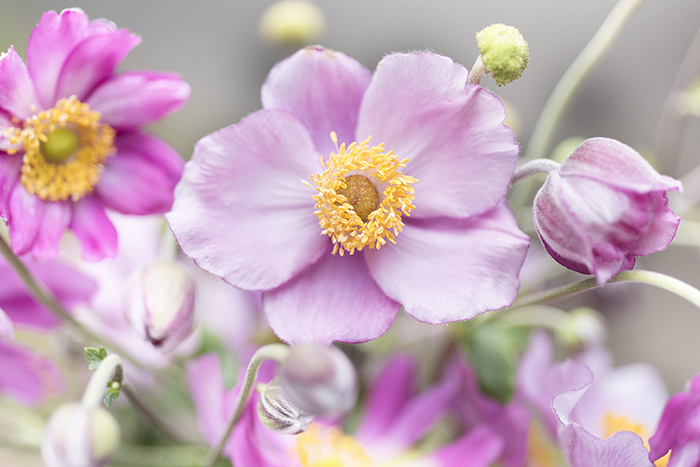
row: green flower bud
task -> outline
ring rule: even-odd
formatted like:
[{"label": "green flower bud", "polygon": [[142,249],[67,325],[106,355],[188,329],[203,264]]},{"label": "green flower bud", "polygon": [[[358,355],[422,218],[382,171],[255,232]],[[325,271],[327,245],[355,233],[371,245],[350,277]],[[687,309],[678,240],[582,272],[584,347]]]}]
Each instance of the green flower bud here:
[{"label": "green flower bud", "polygon": [[290,46],[297,47],[312,44],[318,41],[325,32],[326,28],[326,19],[322,10],[315,4],[308,0],[283,0],[273,4],[264,11],[260,19],[258,27],[260,37],[267,43],[277,46]]},{"label": "green flower bud", "polygon": [[566,316],[556,333],[556,335],[560,342],[567,347],[575,349],[585,348],[603,344],[607,337],[607,331],[604,319],[601,314],[592,308],[584,307],[580,307],[570,311]]},{"label": "green flower bud", "polygon": [[476,34],[477,44],[486,70],[490,72],[498,85],[505,85],[519,78],[527,66],[529,58],[528,44],[516,28],[497,23],[486,28]]}]

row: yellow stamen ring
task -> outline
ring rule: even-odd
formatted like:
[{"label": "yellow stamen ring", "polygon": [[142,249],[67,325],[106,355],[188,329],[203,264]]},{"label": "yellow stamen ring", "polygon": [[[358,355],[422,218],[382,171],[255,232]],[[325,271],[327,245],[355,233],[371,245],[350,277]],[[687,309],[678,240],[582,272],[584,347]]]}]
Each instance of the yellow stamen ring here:
[{"label": "yellow stamen ring", "polygon": [[328,427],[314,423],[308,430],[297,437],[296,449],[293,451],[303,467],[370,467],[370,460],[362,447],[351,437],[343,434],[341,429],[336,426]]},{"label": "yellow stamen ring", "polygon": [[[320,160],[326,171],[311,176],[318,194],[314,196],[316,210],[314,214],[318,217],[322,230],[321,234],[330,236],[334,244],[333,254],[340,252],[341,257],[345,251],[351,254],[366,247],[378,249],[387,242],[395,243],[395,236],[403,229],[402,215],[410,216],[410,211],[416,207],[412,204],[414,197],[412,184],[419,182],[415,178],[403,174],[399,170],[404,167],[408,159],[401,160],[391,151],[385,153],[383,144],[369,147],[370,137],[359,144],[353,142],[346,148],[343,143],[336,153],[332,153],[327,162]],[[376,189],[375,195],[368,187],[367,181]],[[336,141],[334,133],[331,137]],[[360,193],[356,197],[353,192]]]},{"label": "yellow stamen ring", "polygon": [[[88,105],[79,101],[76,96],[59,100],[54,108],[39,112],[23,122],[23,129],[14,128],[10,130],[10,140],[13,145],[21,142],[24,152],[20,180],[28,192],[48,201],[62,201],[70,198],[75,201],[92,192],[103,171],[106,158],[115,152],[114,145],[115,131],[109,125],[99,122],[101,116],[99,112],[91,111]],[[6,152],[13,154],[18,150],[11,148]],[[75,141],[71,141],[71,134],[74,135]]]}]

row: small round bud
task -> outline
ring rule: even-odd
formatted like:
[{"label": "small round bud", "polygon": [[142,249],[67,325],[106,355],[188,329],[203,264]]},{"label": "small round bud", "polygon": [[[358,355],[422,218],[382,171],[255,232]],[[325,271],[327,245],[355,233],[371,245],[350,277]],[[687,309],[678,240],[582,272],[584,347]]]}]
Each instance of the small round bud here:
[{"label": "small round bud", "polygon": [[260,37],[267,43],[277,46],[290,46],[297,47],[315,43],[326,31],[326,19],[321,9],[315,4],[308,0],[283,0],[273,4],[264,11],[260,19],[258,28]]},{"label": "small round bud", "polygon": [[43,459],[49,467],[101,467],[106,465],[119,446],[120,440],[120,429],[118,423],[113,415],[103,407],[87,407],[78,403],[64,405],[53,413],[47,424],[42,441],[41,450]]},{"label": "small round bud", "polygon": [[274,378],[265,388],[260,397],[257,408],[260,420],[267,428],[274,432],[289,434],[297,434],[307,430],[313,421],[315,415],[302,411],[294,404],[289,399],[281,387],[277,384]]},{"label": "small round bud", "polygon": [[529,58],[528,44],[516,28],[497,23],[486,28],[476,34],[477,44],[486,70],[490,72],[498,85],[505,85],[519,78],[527,66]]},{"label": "small round bud", "polygon": [[579,307],[567,313],[556,333],[558,339],[566,346],[570,348],[586,348],[591,346],[603,344],[607,336],[607,332],[604,319],[599,312],[591,308],[585,307]]},{"label": "small round bud", "polygon": [[292,402],[302,410],[316,415],[327,416],[339,415],[351,409],[357,398],[356,375],[355,369],[345,354],[339,349],[332,346],[328,348],[313,344],[302,344],[292,348],[288,356],[282,364],[279,373],[279,384]]},{"label": "small round bud", "polygon": [[154,346],[169,350],[184,340],[193,331],[194,319],[195,282],[183,266],[174,261],[162,261],[135,270],[128,278],[124,307],[126,317],[142,338],[151,342]]}]

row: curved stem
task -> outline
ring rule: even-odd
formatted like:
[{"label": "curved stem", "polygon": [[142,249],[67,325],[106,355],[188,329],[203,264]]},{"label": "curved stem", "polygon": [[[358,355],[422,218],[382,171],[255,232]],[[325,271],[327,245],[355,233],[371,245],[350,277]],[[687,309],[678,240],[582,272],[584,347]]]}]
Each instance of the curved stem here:
[{"label": "curved stem", "polygon": [[121,360],[117,354],[110,354],[102,361],[91,378],[81,400],[81,404],[87,407],[97,407],[103,399],[103,395],[108,383],[114,381],[121,383],[123,376],[123,372]]},{"label": "curved stem", "polygon": [[204,467],[210,467],[214,465],[226,443],[233,429],[242,416],[245,407],[247,403],[257,375],[259,368],[263,361],[270,359],[274,360],[280,363],[285,359],[289,351],[289,347],[282,344],[269,344],[258,349],[251,359],[247,369],[243,385],[236,401],[235,408],[230,418],[226,429],[217,443],[210,449],[201,465]]},{"label": "curved stem", "polygon": [[523,179],[530,176],[541,173],[548,173],[555,170],[557,170],[561,167],[559,163],[549,159],[535,159],[520,165],[515,172],[512,179],[511,184],[514,184]]},{"label": "curved stem", "polygon": [[[680,296],[700,308],[700,290],[678,279],[657,272],[637,270],[619,272],[609,280],[607,284],[622,282],[643,283],[659,287]],[[557,300],[599,287],[594,277],[580,281],[545,291],[527,295],[516,299],[510,309]]]},{"label": "curved stem", "polygon": [[486,71],[481,55],[479,55],[476,60],[470,71],[467,84],[479,84],[482,77]]}]

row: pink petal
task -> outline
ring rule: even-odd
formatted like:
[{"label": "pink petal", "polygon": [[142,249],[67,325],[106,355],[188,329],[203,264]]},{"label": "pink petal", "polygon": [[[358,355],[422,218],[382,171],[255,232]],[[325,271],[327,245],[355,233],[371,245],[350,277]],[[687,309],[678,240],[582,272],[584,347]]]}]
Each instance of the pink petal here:
[{"label": "pink petal", "polygon": [[523,263],[530,239],[519,231],[510,210],[505,203],[483,215],[465,220],[447,219],[423,220],[410,220],[396,239],[396,245],[388,244],[380,249],[366,251],[367,264],[372,275],[386,294],[403,305],[407,313],[420,321],[436,324],[469,319],[485,311],[498,309],[510,305],[517,294],[519,284],[518,273]]},{"label": "pink petal", "polygon": [[672,241],[677,231],[681,218],[673,213],[669,207],[666,193],[659,192],[655,192],[647,195],[652,201],[649,207],[651,220],[645,231],[641,233],[632,247],[630,249],[628,253],[639,256],[644,256],[665,249]]},{"label": "pink petal", "polygon": [[14,189],[19,178],[22,164],[22,155],[11,155],[0,153],[0,216],[4,219],[8,219],[10,210],[9,205],[9,201],[11,194]]},{"label": "pink petal", "polygon": [[44,213],[39,230],[31,251],[34,257],[42,259],[54,258],[58,256],[59,252],[59,243],[71,220],[71,208],[69,202],[44,202]]},{"label": "pink petal", "polygon": [[95,194],[107,207],[126,214],[142,215],[167,212],[172,206],[174,189],[181,176],[184,164],[182,157],[168,144],[156,137],[143,133],[129,133],[117,136],[116,141],[117,154],[106,161],[105,170],[95,190]]},{"label": "pink petal", "polygon": [[90,96],[86,102],[92,109],[101,113],[101,121],[119,130],[133,129],[156,121],[182,108],[188,100],[190,93],[190,86],[175,74],[145,71],[122,73],[111,78],[98,87]]},{"label": "pink petal", "polygon": [[39,230],[41,226],[46,203],[36,196],[29,194],[21,183],[16,183],[9,196],[7,214],[8,212],[8,221],[9,231],[13,252],[18,255],[22,255],[28,252],[32,249],[39,234]]},{"label": "pink petal", "polygon": [[458,465],[461,467],[487,467],[493,464],[497,460],[504,448],[504,440],[488,426],[484,425],[469,432],[450,444],[445,445],[437,449],[434,453],[430,454],[429,458],[435,461],[439,467],[453,467]]},{"label": "pink petal", "polygon": [[183,251],[203,269],[224,278],[229,283],[248,290],[266,290],[280,285],[317,260],[328,247],[328,239],[321,236],[317,218],[314,214],[313,190],[301,182],[320,169],[319,158],[307,129],[299,119],[286,111],[264,110],[251,115],[238,123],[199,140],[192,158],[186,165],[182,180],[176,188],[173,209],[166,217]]},{"label": "pink petal", "polygon": [[64,387],[63,379],[57,366],[50,360],[41,356],[22,346],[16,345],[0,340],[0,365],[2,372],[0,378],[0,393],[5,393],[24,404],[34,406],[41,404],[48,398],[57,395],[63,391]]},{"label": "pink petal", "polygon": [[505,110],[499,99],[478,85],[466,86],[468,71],[448,58],[427,52],[408,54],[395,54],[384,58],[379,64],[365,95],[360,112],[356,137],[360,141],[371,135],[373,144],[384,143],[386,150],[392,150],[401,159],[410,159],[403,172],[420,180],[414,185],[416,209],[413,214],[417,217],[446,216],[462,218],[485,212],[500,202],[505,195],[517,162],[518,148],[511,129],[503,125]]},{"label": "pink petal", "polygon": [[11,46],[8,52],[0,57],[0,108],[6,110],[10,115],[25,120],[33,115],[32,106],[38,103],[36,95],[26,67],[12,46]]},{"label": "pink petal", "polygon": [[291,344],[313,342],[323,345],[330,345],[333,341],[350,342],[364,342],[380,336],[390,327],[400,306],[385,295],[372,279],[361,255],[333,255],[327,252],[316,263],[283,285],[263,294],[263,304],[270,326],[279,338]]},{"label": "pink petal", "polygon": [[214,354],[207,354],[189,361],[187,365],[187,378],[189,390],[196,409],[198,428],[203,435],[207,444],[214,445],[217,441],[225,425],[224,396],[225,388],[218,356]]},{"label": "pink petal", "polygon": [[330,132],[335,131],[338,137],[338,144],[355,142],[355,130],[360,103],[371,77],[371,73],[358,62],[344,54],[316,46],[300,50],[292,56],[276,65],[270,72],[261,92],[263,108],[288,110],[296,114],[310,129],[316,147],[325,157],[336,150],[330,138]]},{"label": "pink petal", "polygon": [[576,424],[561,428],[559,436],[559,443],[562,448],[563,453],[571,467],[655,467],[648,459],[648,452],[644,446],[641,438],[633,432],[625,431],[618,432],[609,438],[604,440],[595,437]]},{"label": "pink petal", "polygon": [[12,339],[14,335],[14,327],[12,322],[6,313],[0,307],[0,339]]},{"label": "pink petal", "polygon": [[140,43],[140,37],[132,34],[124,28],[107,34],[97,34],[83,40],[73,49],[67,57],[57,81],[55,99],[76,95],[79,100],[85,101],[96,87],[112,75],[117,67],[134,47]]},{"label": "pink petal", "polygon": [[585,177],[619,188],[644,193],[657,190],[681,190],[681,183],[669,177],[661,175],[636,151],[623,143],[609,138],[591,138],[580,144],[568,159],[563,162],[560,171],[563,176],[578,176]]},{"label": "pink petal", "polygon": [[82,245],[82,256],[84,260],[92,262],[99,261],[105,258],[115,257],[117,252],[117,232],[113,225],[106,215],[102,204],[93,196],[87,196],[73,204],[73,215],[70,226]]}]

